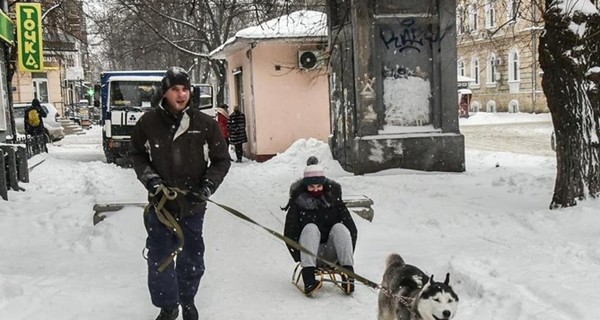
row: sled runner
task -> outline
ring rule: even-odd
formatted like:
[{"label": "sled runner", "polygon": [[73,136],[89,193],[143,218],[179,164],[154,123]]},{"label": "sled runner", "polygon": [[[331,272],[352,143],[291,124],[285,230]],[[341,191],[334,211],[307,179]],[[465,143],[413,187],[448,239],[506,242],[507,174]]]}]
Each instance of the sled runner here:
[{"label": "sled runner", "polygon": [[372,222],[374,216],[374,212],[371,206],[373,205],[373,200],[368,197],[364,195],[347,195],[342,198],[348,210],[369,221]]},{"label": "sled runner", "polygon": [[[352,195],[348,196],[344,196],[343,202],[347,205],[348,210],[371,222],[373,218],[374,214],[372,207],[373,201],[369,198],[363,195]],[[105,219],[107,215],[103,213],[114,211],[118,211],[127,206],[131,206],[144,208],[148,203],[136,202],[131,202],[127,203],[96,203],[93,207],[94,212],[93,219],[93,224],[96,225]]]},{"label": "sled runner", "polygon": [[[349,295],[353,292],[348,292],[345,286],[348,282],[348,276],[345,274],[329,266],[323,265],[325,266],[317,266],[315,273],[315,278],[319,283],[318,288],[309,295],[312,296],[322,287],[325,282],[332,283],[346,295]],[[301,283],[302,275],[302,268],[299,262],[294,269],[292,277],[292,282],[301,292],[305,293],[304,290],[303,283]]]},{"label": "sled runner", "polygon": [[94,212],[93,219],[94,226],[102,221],[107,217],[106,212],[112,212],[120,210],[127,206],[132,206],[144,208],[146,207],[147,203],[143,203],[131,202],[127,203],[100,203],[94,204],[93,208]]}]

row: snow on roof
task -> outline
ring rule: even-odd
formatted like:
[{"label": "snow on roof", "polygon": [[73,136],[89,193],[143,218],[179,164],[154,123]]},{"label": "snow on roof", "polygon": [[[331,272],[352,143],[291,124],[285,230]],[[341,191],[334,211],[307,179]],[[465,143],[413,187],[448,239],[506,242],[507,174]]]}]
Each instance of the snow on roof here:
[{"label": "snow on roof", "polygon": [[272,19],[256,26],[252,26],[239,31],[220,46],[211,52],[209,56],[219,59],[225,58],[224,54],[227,48],[244,39],[260,39],[264,40],[269,39],[301,38],[312,37],[327,37],[327,15],[321,12],[308,10],[301,10]]}]

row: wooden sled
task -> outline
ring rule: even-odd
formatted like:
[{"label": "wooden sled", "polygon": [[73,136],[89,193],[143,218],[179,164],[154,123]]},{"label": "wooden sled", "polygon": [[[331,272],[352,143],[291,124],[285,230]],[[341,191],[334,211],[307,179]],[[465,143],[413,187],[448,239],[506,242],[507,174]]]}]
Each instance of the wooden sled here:
[{"label": "wooden sled", "polygon": [[[348,283],[348,276],[338,270],[326,265],[322,266],[318,266],[315,271],[315,278],[320,284],[317,291],[326,283],[332,283],[346,295],[350,295],[352,292],[347,292],[344,284]],[[299,262],[295,266],[292,277],[292,282],[300,291],[304,293],[304,285],[302,281],[302,268]],[[316,292],[315,290],[311,296]]]}]

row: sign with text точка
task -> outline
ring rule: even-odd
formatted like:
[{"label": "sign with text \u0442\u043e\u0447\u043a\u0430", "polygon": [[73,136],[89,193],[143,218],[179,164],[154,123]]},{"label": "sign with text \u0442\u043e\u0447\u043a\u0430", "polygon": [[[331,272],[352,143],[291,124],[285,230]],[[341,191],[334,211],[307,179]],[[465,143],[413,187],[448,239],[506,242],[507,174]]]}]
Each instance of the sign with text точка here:
[{"label": "sign with text \u0442\u043e\u0447\u043a\u0430", "polygon": [[42,25],[41,6],[39,3],[16,3],[16,14],[18,53],[18,66],[20,71],[39,72],[44,70]]}]

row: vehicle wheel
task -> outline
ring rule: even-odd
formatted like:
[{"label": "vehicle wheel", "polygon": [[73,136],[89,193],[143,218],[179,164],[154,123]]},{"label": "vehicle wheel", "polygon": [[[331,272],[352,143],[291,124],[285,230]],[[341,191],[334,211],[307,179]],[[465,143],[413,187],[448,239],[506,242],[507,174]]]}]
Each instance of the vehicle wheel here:
[{"label": "vehicle wheel", "polygon": [[106,158],[106,163],[110,164],[111,163],[116,163],[116,157],[112,155],[108,155],[107,153]]},{"label": "vehicle wheel", "polygon": [[45,141],[46,143],[50,143],[54,141],[50,135],[48,130],[46,129],[44,129]]}]

